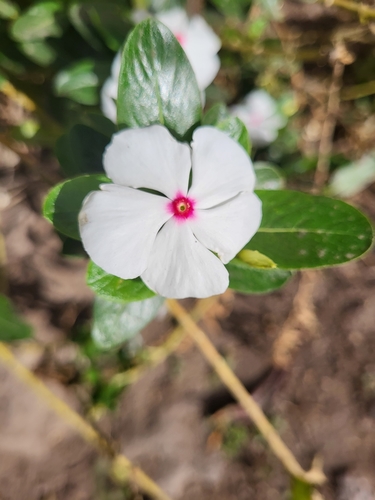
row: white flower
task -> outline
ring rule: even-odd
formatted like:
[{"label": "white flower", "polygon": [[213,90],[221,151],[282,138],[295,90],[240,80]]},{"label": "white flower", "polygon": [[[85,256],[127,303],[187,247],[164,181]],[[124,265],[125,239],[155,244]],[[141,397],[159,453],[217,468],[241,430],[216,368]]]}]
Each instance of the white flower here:
[{"label": "white flower", "polygon": [[117,110],[116,103],[118,91],[118,83],[120,71],[121,63],[121,52],[118,52],[115,57],[112,64],[111,69],[111,75],[105,82],[101,90],[101,108],[104,115],[108,118],[115,123],[117,120]]},{"label": "white flower", "polygon": [[149,288],[162,296],[176,298],[195,297],[202,298],[224,292],[228,286],[228,272],[223,264],[228,263],[238,253],[257,231],[261,220],[261,202],[254,193],[255,176],[251,161],[243,148],[223,132],[211,127],[200,127],[194,133],[191,146],[176,141],[164,126],[154,125],[146,128],[124,130],[115,134],[103,157],[105,171],[114,184],[102,184],[101,190],[90,193],[85,200],[79,216],[80,231],[84,247],[93,261],[107,272],[124,279],[132,279],[140,276]]},{"label": "white flower", "polygon": [[212,29],[201,16],[196,15],[189,19],[184,9],[180,8],[176,8],[163,12],[157,15],[157,19],[168,27],[172,32],[180,43],[186,54],[195,73],[199,89],[202,91],[208,87],[214,79],[220,67],[220,60],[217,54],[221,46],[221,42]]},{"label": "white flower", "polygon": [[[221,42],[212,29],[201,16],[196,15],[189,19],[184,9],[180,8],[175,8],[168,11],[163,12],[157,15],[157,19],[168,27],[177,38],[185,52],[195,73],[199,89],[203,92],[210,85],[215,77],[220,67],[220,60],[217,54],[221,46]],[[103,114],[116,123],[116,106],[114,100],[117,100],[117,92],[121,61],[121,56],[118,52],[113,62],[111,70],[111,75],[104,84],[101,91],[101,105]]]},{"label": "white flower", "polygon": [[248,94],[242,103],[231,107],[231,113],[241,119],[246,126],[253,144],[257,146],[264,146],[274,141],[277,137],[279,129],[285,126],[287,120],[278,112],[275,100],[264,90],[261,89],[252,91]]}]

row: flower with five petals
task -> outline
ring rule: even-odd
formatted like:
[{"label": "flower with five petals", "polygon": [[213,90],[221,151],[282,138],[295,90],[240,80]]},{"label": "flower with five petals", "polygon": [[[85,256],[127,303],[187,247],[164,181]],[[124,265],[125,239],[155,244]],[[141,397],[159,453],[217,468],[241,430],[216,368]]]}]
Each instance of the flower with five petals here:
[{"label": "flower with five petals", "polygon": [[101,184],[101,190],[90,193],[84,201],[79,218],[80,231],[84,247],[93,261],[107,272],[124,279],[132,279],[139,276],[150,289],[163,296],[173,298],[197,297],[201,298],[225,292],[229,282],[228,273],[224,265],[230,261],[256,233],[261,221],[261,202],[254,192],[255,176],[250,158],[242,147],[223,132],[211,127],[202,127],[195,130],[191,145],[178,142],[162,125],[154,125],[146,128],[122,130],[114,135],[104,154],[103,160],[106,173],[114,184]]},{"label": "flower with five petals", "polygon": [[251,141],[256,146],[264,146],[271,143],[277,138],[278,130],[284,127],[286,123],[285,117],[278,111],[276,102],[264,89],[256,89],[247,94],[243,102],[231,107],[231,113],[242,120],[248,130]]}]

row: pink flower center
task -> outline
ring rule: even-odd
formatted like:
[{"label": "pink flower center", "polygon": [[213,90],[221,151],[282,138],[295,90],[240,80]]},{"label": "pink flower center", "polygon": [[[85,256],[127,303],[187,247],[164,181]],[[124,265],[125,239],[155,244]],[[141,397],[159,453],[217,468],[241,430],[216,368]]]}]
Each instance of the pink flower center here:
[{"label": "pink flower center", "polygon": [[186,37],[182,33],[178,32],[174,34],[176,35],[175,36],[178,41],[182,47],[183,46],[184,46],[186,41]]},{"label": "pink flower center", "polygon": [[194,207],[195,203],[193,199],[184,196],[178,192],[173,201],[168,203],[168,211],[173,214],[175,218],[181,221],[185,220],[194,216]]}]

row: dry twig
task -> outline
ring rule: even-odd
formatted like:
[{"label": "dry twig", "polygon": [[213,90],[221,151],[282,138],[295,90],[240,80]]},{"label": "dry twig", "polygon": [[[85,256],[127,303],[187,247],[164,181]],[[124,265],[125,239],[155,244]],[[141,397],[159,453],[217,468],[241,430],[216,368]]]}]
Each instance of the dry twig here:
[{"label": "dry twig", "polygon": [[319,485],[325,482],[326,478],[320,466],[314,466],[308,471],[304,471],[299,464],[293,454],[281,439],[274,427],[269,422],[261,409],[219,353],[203,331],[196,324],[185,309],[175,300],[168,299],[167,304],[170,312],[178,321],[198,346],[205,357],[215,370],[219,377],[240,404],[257,427],[269,445],[273,452],[279,459],[290,474],[295,477],[310,484]]}]

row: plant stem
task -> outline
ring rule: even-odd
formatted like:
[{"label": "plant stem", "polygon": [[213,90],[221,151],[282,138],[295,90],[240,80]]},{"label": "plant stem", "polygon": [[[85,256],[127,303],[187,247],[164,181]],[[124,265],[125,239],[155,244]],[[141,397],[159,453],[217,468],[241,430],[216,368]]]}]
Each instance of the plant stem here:
[{"label": "plant stem", "polygon": [[171,500],[169,496],[163,492],[155,482],[150,478],[139,468],[133,465],[131,461],[123,454],[117,454],[113,444],[105,438],[81,416],[72,409],[63,401],[56,396],[46,387],[44,383],[18,361],[8,347],[4,344],[0,342],[0,359],[3,363],[14,375],[28,386],[53,410],[86,441],[112,460],[112,468],[114,479],[122,485],[133,482],[143,491],[156,500]]},{"label": "plant stem", "polygon": [[316,194],[320,192],[328,179],[331,153],[332,151],[333,137],[336,125],[338,112],[340,107],[340,91],[344,69],[344,65],[341,61],[336,60],[333,67],[332,78],[329,92],[325,119],[322,128],[321,138],[319,146],[317,165],[314,178],[314,185],[312,192]]},{"label": "plant stem", "polygon": [[219,353],[203,331],[197,325],[183,307],[176,300],[168,299],[167,305],[171,313],[189,334],[200,349],[207,360],[215,370],[218,376],[245,410],[265,439],[273,452],[279,459],[287,470],[292,476],[308,483],[316,485],[322,484],[327,480],[320,467],[314,467],[308,471],[303,470],[292,453],[282,440],[276,430],[270,423],[261,409]]}]

